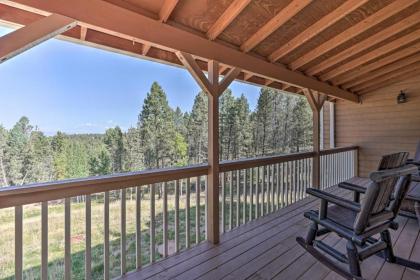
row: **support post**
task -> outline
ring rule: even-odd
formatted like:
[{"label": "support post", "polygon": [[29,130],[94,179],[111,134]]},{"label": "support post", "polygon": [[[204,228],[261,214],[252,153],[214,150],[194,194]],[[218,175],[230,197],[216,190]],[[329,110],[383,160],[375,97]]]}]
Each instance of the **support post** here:
[{"label": "support post", "polygon": [[212,60],[208,62],[208,77],[206,77],[191,54],[181,52],[177,52],[177,56],[200,86],[208,95],[208,166],[209,164],[207,191],[207,237],[209,241],[215,244],[219,243],[220,236],[219,223],[219,150],[219,98],[230,84],[237,77],[241,70],[237,68],[232,68],[224,77],[220,82],[219,79],[219,62]]},{"label": "support post", "polygon": [[320,188],[320,118],[320,113],[324,103],[326,99],[326,95],[324,95],[309,89],[302,89],[309,103],[313,113],[313,150],[314,154],[313,163],[313,168],[312,184],[314,188]]}]

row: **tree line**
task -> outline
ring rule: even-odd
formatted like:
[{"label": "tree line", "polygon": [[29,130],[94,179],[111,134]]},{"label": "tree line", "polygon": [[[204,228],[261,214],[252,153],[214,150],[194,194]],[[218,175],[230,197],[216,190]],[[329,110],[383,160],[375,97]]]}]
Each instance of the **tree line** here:
[{"label": "tree line", "polygon": [[[191,112],[184,112],[178,107],[174,109],[170,107],[165,92],[158,83],[154,81],[143,103],[136,126],[123,131],[118,127],[107,129],[104,134],[66,134],[58,131],[55,136],[48,136],[32,125],[27,117],[23,117],[9,130],[0,125],[0,186],[11,185],[20,185],[29,183],[99,175],[155,168],[186,165],[206,162],[208,142],[207,127],[208,122],[207,107],[207,95],[203,92],[197,93]],[[220,141],[220,159],[224,160],[283,153],[296,152],[310,148],[312,141],[312,130],[311,111],[304,97],[287,94],[277,90],[265,87],[261,89],[255,110],[251,111],[247,98],[243,95],[235,97],[229,88],[220,98]]]}]

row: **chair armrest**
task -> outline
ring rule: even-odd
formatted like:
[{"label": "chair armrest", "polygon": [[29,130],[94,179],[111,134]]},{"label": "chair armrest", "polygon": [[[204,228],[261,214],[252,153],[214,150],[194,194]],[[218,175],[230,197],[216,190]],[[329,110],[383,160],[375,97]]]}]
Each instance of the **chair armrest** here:
[{"label": "chair armrest", "polygon": [[420,166],[420,161],[412,159],[407,159],[407,162],[405,163],[410,164],[414,164],[412,165]]},{"label": "chair armrest", "polygon": [[349,190],[354,191],[360,193],[364,193],[366,192],[366,188],[365,187],[350,183],[346,182],[342,182],[338,184],[338,187]]},{"label": "chair armrest", "polygon": [[307,188],[306,193],[324,200],[326,201],[356,212],[360,212],[361,208],[360,204],[343,198],[329,193],[327,192],[312,188]]}]

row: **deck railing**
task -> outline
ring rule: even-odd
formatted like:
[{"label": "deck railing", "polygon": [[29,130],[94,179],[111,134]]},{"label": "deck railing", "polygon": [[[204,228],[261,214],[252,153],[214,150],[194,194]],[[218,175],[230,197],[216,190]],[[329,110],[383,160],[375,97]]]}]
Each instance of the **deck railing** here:
[{"label": "deck railing", "polygon": [[[0,188],[0,211],[10,211],[10,207],[14,207],[14,274],[16,279],[21,279],[25,273],[24,258],[25,239],[24,220],[25,207],[29,205],[40,210],[41,218],[39,231],[40,237],[40,264],[37,272],[31,271],[31,275],[38,274],[43,279],[51,278],[49,258],[49,210],[62,202],[64,238],[64,255],[62,276],[66,279],[72,278],[72,250],[74,226],[84,238],[84,265],[83,278],[90,279],[100,273],[102,278],[109,279],[154,262],[200,242],[206,239],[207,209],[207,175],[210,169],[206,164],[187,167],[163,169],[71,180],[14,187]],[[221,233],[287,206],[306,197],[305,189],[312,185],[313,151],[291,154],[220,162],[220,214],[219,218]],[[321,152],[321,187],[324,188],[351,177],[356,174],[357,156],[357,147],[350,147],[326,150]],[[100,256],[100,268],[93,269],[92,258]],[[93,239],[92,230],[101,234],[99,250],[97,236]],[[102,219],[97,221],[98,206]],[[83,218],[79,216],[83,207]],[[73,204],[75,213],[71,214]]]}]

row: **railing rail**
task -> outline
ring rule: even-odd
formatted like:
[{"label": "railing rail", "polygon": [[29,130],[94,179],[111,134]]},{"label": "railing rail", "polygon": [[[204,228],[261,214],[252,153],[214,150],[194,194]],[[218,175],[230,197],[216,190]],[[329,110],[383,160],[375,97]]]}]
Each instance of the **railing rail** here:
[{"label": "railing rail", "polygon": [[[64,279],[70,279],[72,272],[72,229],[74,225],[72,213],[79,207],[84,207],[85,279],[91,279],[94,272],[92,268],[93,244],[92,231],[97,225],[93,223],[94,207],[101,203],[103,248],[102,254],[103,264],[103,278],[108,279],[117,276],[112,268],[112,258],[116,257],[110,250],[113,241],[109,236],[117,230],[112,227],[111,212],[117,202],[119,229],[119,274],[124,275],[129,269],[128,253],[129,247],[128,220],[133,219],[135,224],[133,241],[135,245],[134,254],[135,264],[130,267],[140,268],[147,263],[152,263],[184,248],[188,248],[207,238],[207,175],[210,169],[207,164],[193,166],[145,171],[52,182],[13,187],[0,188],[0,209],[14,206],[15,279],[22,279],[24,271],[23,261],[24,251],[24,219],[25,205],[32,204],[39,205],[41,214],[40,279],[49,278],[49,213],[50,201],[63,200],[64,224]],[[314,152],[302,152],[292,154],[269,156],[221,162],[219,191],[220,227],[223,233],[250,221],[278,210],[306,197],[305,189],[312,186]],[[357,158],[358,146],[321,150],[321,187],[325,188],[357,174]],[[77,199],[78,206],[73,209],[74,197],[82,197],[83,206]],[[130,208],[135,212],[131,215],[127,214]],[[143,228],[146,219],[147,228]],[[147,246],[141,246],[148,240]]]}]

